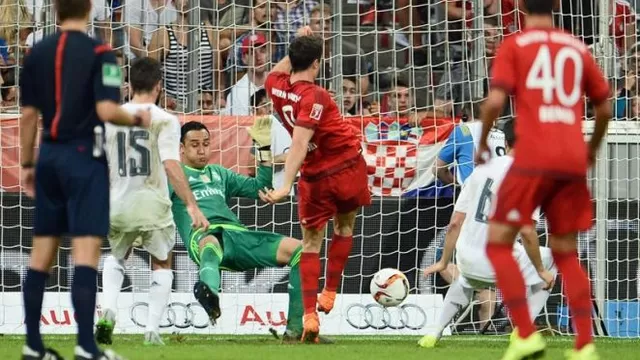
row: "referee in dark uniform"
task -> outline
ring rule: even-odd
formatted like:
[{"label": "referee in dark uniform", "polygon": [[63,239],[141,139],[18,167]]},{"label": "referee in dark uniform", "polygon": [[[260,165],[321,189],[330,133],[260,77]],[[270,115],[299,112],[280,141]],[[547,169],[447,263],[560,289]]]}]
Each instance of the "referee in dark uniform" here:
[{"label": "referee in dark uniform", "polygon": [[[23,359],[62,359],[55,351],[44,347],[39,328],[45,284],[62,235],[72,237],[72,254],[75,267],[71,294],[78,327],[77,345],[75,349],[75,360],[89,359],[110,360],[119,358],[114,352],[99,350],[93,338],[93,326],[97,287],[97,270],[100,254],[100,247],[109,230],[109,173],[104,151],[104,121],[124,125],[149,127],[150,113],[145,110],[132,116],[119,106],[121,81],[121,72],[111,48],[86,35],[85,31],[91,8],[91,0],[54,0],[61,31],[37,43],[25,59],[20,80],[22,114],[20,123],[21,139],[22,184],[27,195],[35,197],[35,214],[34,235],[29,268],[23,287],[26,333],[26,344],[23,348]],[[34,150],[39,114],[43,116],[39,157],[34,157]]]}]

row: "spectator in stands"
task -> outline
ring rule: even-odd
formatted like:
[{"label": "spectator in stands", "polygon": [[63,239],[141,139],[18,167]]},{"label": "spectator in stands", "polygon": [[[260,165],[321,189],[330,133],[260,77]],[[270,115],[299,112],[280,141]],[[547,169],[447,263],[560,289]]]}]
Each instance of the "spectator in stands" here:
[{"label": "spectator in stands", "polygon": [[[467,62],[454,62],[449,71],[445,71],[436,89],[434,105],[436,114],[442,117],[453,117],[459,113],[461,105],[472,100],[471,88],[471,84],[469,80],[469,67]],[[485,17],[484,22],[485,60],[486,73],[490,75],[492,61],[495,56],[496,52],[502,41],[501,30],[496,16]],[[485,90],[488,87],[486,78],[484,81]]]},{"label": "spectator in stands", "polygon": [[[234,66],[243,67],[247,65],[242,61],[242,42],[248,36],[254,35],[257,32],[261,32],[270,42],[271,46],[268,50],[268,56],[274,64],[281,60],[286,54],[287,49],[286,44],[287,40],[286,33],[273,29],[272,17],[276,9],[275,5],[270,5],[269,0],[251,0],[252,7],[248,9],[239,6],[235,8],[242,10],[242,17],[236,21],[239,25],[229,24],[228,28],[221,31],[220,37],[230,43],[234,43],[232,50],[228,55],[226,65],[233,71]],[[223,19],[227,18],[227,14],[234,14],[230,11],[225,14]]]},{"label": "spectator in stands", "polygon": [[350,76],[345,76],[342,80],[342,101],[337,97],[338,94],[332,90],[329,91],[338,105],[342,103],[342,113],[348,116],[365,115],[369,115],[369,110],[370,106],[368,104],[362,105],[362,96],[358,89],[358,85],[356,77]]},{"label": "spectator in stands", "polygon": [[[112,37],[111,18],[112,14],[111,7],[107,0],[93,0],[90,16],[90,22],[86,32],[91,36],[95,37],[108,44],[112,44]],[[31,0],[26,0],[27,9],[33,17],[36,23],[42,22],[43,4],[42,0],[38,0],[34,2]],[[44,32],[42,28],[40,28],[34,32],[30,32],[25,41],[25,46],[29,48],[44,38]]]},{"label": "spectator in stands", "polygon": [[640,121],[640,95],[636,94],[635,94],[631,100],[631,107],[628,116],[628,120],[633,121]]},{"label": "spectator in stands", "polygon": [[199,96],[198,103],[198,107],[202,115],[214,115],[214,92],[211,90],[201,90]]},{"label": "spectator in stands", "polygon": [[[287,34],[289,41],[293,40],[298,29],[304,25],[305,25],[305,20],[308,19],[311,14],[311,10],[320,3],[316,0],[279,0],[273,2],[277,5],[275,10],[276,16],[274,23],[275,28]],[[328,7],[329,5],[325,4],[324,6]]]},{"label": "spectator in stands", "polygon": [[4,75],[0,77],[0,98],[1,102],[0,104],[1,112],[18,112],[17,101],[18,86],[15,81],[15,67],[4,73]]},{"label": "spectator in stands", "polygon": [[250,36],[245,37],[242,43],[242,60],[247,66],[247,71],[231,89],[227,97],[225,114],[230,115],[250,115],[250,99],[256,91],[264,85],[268,69],[267,58],[267,40],[265,36],[259,32]]},{"label": "spectator in stands", "polygon": [[625,54],[636,44],[637,40],[636,28],[638,19],[634,10],[629,0],[609,0],[611,13],[614,20],[611,23],[611,32],[613,35],[617,48],[621,54]]},{"label": "spectator in stands", "polygon": [[149,56],[163,63],[163,78],[166,95],[176,101],[178,111],[183,111],[187,109],[188,94],[195,89],[188,89],[188,76],[191,71],[199,71],[199,89],[212,89],[214,84],[214,60],[217,55],[213,45],[213,35],[212,28],[203,23],[200,32],[199,48],[197,52],[199,56],[197,69],[189,69],[189,54],[187,45],[189,33],[189,23],[188,16],[190,8],[188,0],[172,0],[173,4],[178,15],[176,21],[161,27],[154,33],[149,46]]},{"label": "spectator in stands", "polygon": [[125,44],[125,54],[130,59],[147,56],[146,47],[151,41],[154,33],[159,27],[169,24],[175,21],[177,17],[177,13],[172,0],[162,0],[158,1],[146,0],[126,0],[124,8],[124,20],[126,33]]},{"label": "spectator in stands", "polygon": [[422,38],[427,32],[427,28],[422,21],[420,14],[423,8],[427,7],[428,3],[420,0],[397,0],[396,5],[398,9],[396,12],[397,20],[400,26],[401,32],[407,32],[411,41],[411,47],[413,51],[413,64],[416,66],[423,66],[427,64],[428,58],[428,49],[423,46]]},{"label": "spectator in stands", "polygon": [[27,36],[33,31],[33,19],[29,12],[29,8],[24,4],[23,0],[0,0],[0,46],[2,49],[0,52],[6,66],[15,65],[18,52],[20,52],[20,46],[24,46]]},{"label": "spectator in stands", "polygon": [[638,53],[640,46],[638,44],[631,48],[627,55],[627,62],[626,62],[624,79],[618,84],[613,84],[612,89],[619,89],[616,96],[615,107],[615,118],[618,120],[623,120],[628,116],[630,116],[629,111],[631,104],[630,102],[632,95],[638,91],[638,78],[640,75],[640,53]]},{"label": "spectator in stands", "polygon": [[[311,9],[309,21],[309,25],[316,34],[321,34],[325,41],[324,65],[319,76],[320,80],[326,82],[322,85],[329,89],[333,77],[337,75],[332,71],[333,57],[338,55],[339,51],[333,48],[332,15],[329,5],[325,4],[320,4]],[[368,67],[363,51],[353,44],[347,41],[342,41],[341,57],[342,59],[342,74],[346,76],[354,76],[358,78],[360,89],[362,94],[366,94],[369,86]]]}]

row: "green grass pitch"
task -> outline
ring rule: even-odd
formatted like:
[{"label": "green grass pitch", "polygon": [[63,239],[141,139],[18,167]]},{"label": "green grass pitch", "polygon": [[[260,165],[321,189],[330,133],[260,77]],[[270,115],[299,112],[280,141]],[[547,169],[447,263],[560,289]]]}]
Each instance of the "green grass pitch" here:
[{"label": "green grass pitch", "polygon": [[[345,337],[335,337],[336,343],[332,345],[284,345],[270,336],[232,336],[162,335],[167,346],[161,347],[142,346],[142,335],[118,335],[114,340],[113,349],[130,360],[142,359],[146,360],[163,359],[190,360],[296,360],[336,360],[340,359],[357,360],[389,359],[396,360],[487,360],[500,359],[508,341],[506,336],[459,336],[447,337],[434,349],[422,349],[417,347],[417,337]],[[596,341],[602,359],[639,359],[638,351],[640,344],[640,340],[630,340],[602,338]],[[564,351],[572,347],[572,337],[546,337],[549,346],[545,359],[564,360]],[[3,359],[18,359],[23,342],[23,336],[2,336],[0,340],[0,353]],[[71,336],[45,336],[46,345],[55,347],[67,359],[73,359],[72,354],[75,338]]]}]

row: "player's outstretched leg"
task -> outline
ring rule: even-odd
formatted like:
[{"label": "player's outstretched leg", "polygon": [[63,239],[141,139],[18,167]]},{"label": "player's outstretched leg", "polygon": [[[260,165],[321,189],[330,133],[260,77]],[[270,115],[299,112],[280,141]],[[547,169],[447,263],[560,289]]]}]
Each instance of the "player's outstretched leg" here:
[{"label": "player's outstretched leg", "polygon": [[63,358],[54,350],[45,348],[40,333],[40,321],[46,280],[48,279],[50,267],[58,249],[59,239],[55,237],[42,237],[40,236],[33,239],[33,249],[31,253],[29,268],[23,286],[23,300],[25,317],[26,335],[26,343],[23,347],[22,356],[22,360],[31,360],[50,359],[54,360]]},{"label": "player's outstretched leg", "polygon": [[165,260],[160,260],[152,256],[152,269],[151,286],[149,292],[149,301],[147,323],[144,336],[144,345],[164,345],[159,333],[160,322],[169,298],[173,281],[173,273],[171,269],[171,254],[170,252]]},{"label": "player's outstretched leg", "polygon": [[592,316],[591,293],[589,279],[579,263],[576,246],[577,242],[575,233],[562,236],[550,235],[550,246],[552,250],[553,257],[558,269],[562,274],[565,292],[568,299],[569,309],[572,315],[572,321],[577,333],[576,336],[575,349],[567,354],[570,359],[598,359],[593,343],[592,330]]},{"label": "player's outstretched leg", "polygon": [[540,334],[536,333],[529,312],[524,278],[513,255],[513,244],[519,228],[510,225],[491,223],[489,227],[489,241],[487,245],[487,255],[495,271],[497,287],[502,291],[504,304],[508,307],[513,321],[518,329],[502,360],[519,360],[531,357],[535,358],[543,355],[546,348],[546,345]]},{"label": "player's outstretched leg", "polygon": [[199,240],[199,254],[197,258],[199,259],[199,280],[194,286],[194,294],[199,303],[201,304],[208,315],[213,325],[221,315],[219,295],[220,283],[220,266],[223,256],[223,251],[217,239],[213,235],[209,235]]},{"label": "player's outstretched leg", "polygon": [[353,241],[353,230],[357,213],[357,210],[343,214],[337,214],[334,219],[334,232],[331,242],[329,246],[327,262],[325,287],[318,299],[318,311],[328,314],[333,309],[336,296],[337,289],[341,282],[343,272],[351,252]]},{"label": "player's outstretched leg", "polygon": [[419,340],[418,345],[424,348],[433,348],[441,338],[446,327],[450,324],[453,319],[460,311],[468,306],[474,294],[474,290],[469,284],[463,276],[459,276],[451,285],[444,299],[444,307],[437,323],[437,328],[433,331],[424,336]]},{"label": "player's outstretched leg", "polygon": [[318,313],[316,311],[318,287],[321,266],[319,255],[321,248],[325,230],[325,225],[317,229],[310,228],[308,229],[303,228],[303,251],[301,255],[300,266],[302,284],[302,293],[304,310],[302,342],[319,343],[319,337],[318,339],[320,325]]},{"label": "player's outstretched leg", "polygon": [[[298,342],[301,340],[303,331],[303,319],[304,309],[302,301],[302,295],[300,269],[300,262],[302,254],[302,247],[300,241],[292,238],[284,238],[279,244],[277,256],[278,266],[283,266],[288,265],[290,268],[288,289],[289,299],[287,322],[285,333],[283,335],[283,342],[287,343]],[[328,344],[333,343],[333,341],[323,336],[318,336],[319,343]]]},{"label": "player's outstretched leg", "polygon": [[125,259],[119,260],[111,254],[105,258],[103,265],[103,278],[102,315],[98,320],[96,324],[96,332],[95,337],[98,344],[105,344],[109,345],[113,343],[112,335],[115,327],[117,310],[117,300],[123,284],[125,276]]}]

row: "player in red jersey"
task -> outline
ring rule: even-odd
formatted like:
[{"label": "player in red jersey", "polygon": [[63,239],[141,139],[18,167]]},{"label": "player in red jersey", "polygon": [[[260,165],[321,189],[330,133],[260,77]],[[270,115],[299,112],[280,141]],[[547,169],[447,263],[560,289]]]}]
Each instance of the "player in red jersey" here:
[{"label": "player in red jersey", "polygon": [[[265,192],[261,196],[263,200],[274,203],[289,195],[299,169],[301,174],[298,184],[298,211],[303,233],[303,250],[300,262],[304,311],[302,340],[308,342],[319,342],[319,320],[317,310],[328,314],[333,308],[337,289],[352,246],[356,214],[360,208],[371,203],[365,159],[361,154],[360,140],[353,129],[343,119],[337,106],[328,91],[314,84],[320,68],[323,51],[322,39],[311,35],[310,27],[300,29],[297,38],[289,45],[289,55],[277,64],[266,79],[265,88],[283,125],[292,135],[292,142],[285,164],[284,184],[281,188]],[[326,225],[330,218],[334,219],[334,231],[328,251],[325,286],[320,296],[317,296],[320,267],[319,253],[323,242]]]},{"label": "player in red jersey", "polygon": [[[514,162],[497,193],[497,199],[489,230],[489,240],[486,251],[495,271],[497,282],[516,327],[509,347],[503,360],[517,360],[542,354],[546,347],[544,340],[535,330],[528,312],[524,281],[512,254],[512,248],[516,235],[521,227],[532,225],[531,214],[540,205],[549,223],[549,242],[555,263],[563,276],[564,286],[577,335],[575,348],[568,353],[569,359],[598,359],[592,339],[590,283],[577,258],[577,232],[590,229],[592,220],[592,205],[586,179],[587,170],[594,160],[611,115],[608,84],[599,70],[586,45],[566,32],[553,27],[552,11],[558,0],[523,0],[527,13],[525,32],[510,37],[503,43],[494,62],[491,90],[481,112],[483,119],[483,133],[477,160],[481,163],[489,155],[486,136],[510,95],[515,95],[517,117]],[[583,141],[582,127],[585,93],[595,107],[596,127],[588,145]]]}]

